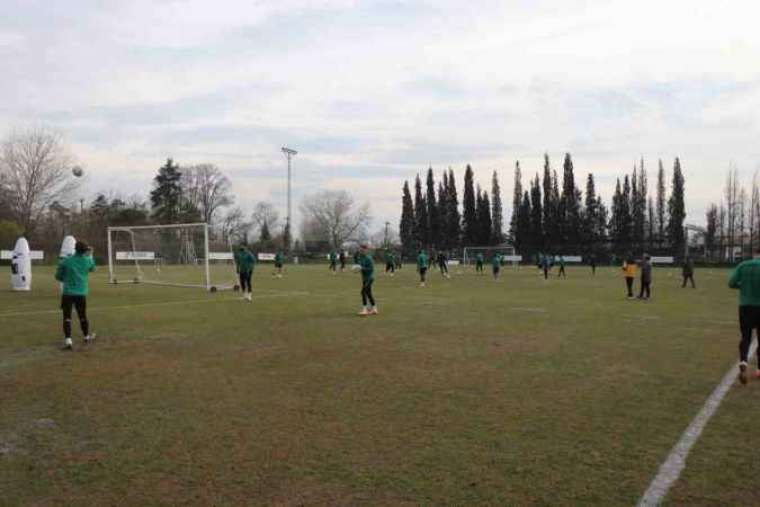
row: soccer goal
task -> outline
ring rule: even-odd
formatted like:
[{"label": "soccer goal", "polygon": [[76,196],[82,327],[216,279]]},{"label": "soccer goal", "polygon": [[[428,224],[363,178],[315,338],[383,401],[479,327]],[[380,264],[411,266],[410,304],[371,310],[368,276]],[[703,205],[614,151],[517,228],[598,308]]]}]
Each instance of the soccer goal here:
[{"label": "soccer goal", "polygon": [[230,289],[236,287],[236,279],[234,257],[230,244],[211,237],[208,225],[204,223],[138,226],[122,226],[108,227],[108,262],[110,283],[142,283],[171,286],[203,288],[210,291]]},{"label": "soccer goal", "polygon": [[478,254],[481,254],[486,262],[489,262],[492,256],[496,253],[501,254],[503,263],[511,263],[515,267],[519,266],[523,256],[517,255],[513,246],[494,246],[492,247],[464,247],[463,252],[463,259],[462,264],[465,266],[474,265]]}]

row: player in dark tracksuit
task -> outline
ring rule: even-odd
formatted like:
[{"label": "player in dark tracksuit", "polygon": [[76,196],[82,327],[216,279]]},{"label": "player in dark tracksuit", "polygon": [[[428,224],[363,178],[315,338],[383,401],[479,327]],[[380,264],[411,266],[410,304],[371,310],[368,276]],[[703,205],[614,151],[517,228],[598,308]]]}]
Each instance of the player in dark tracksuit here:
[{"label": "player in dark tracksuit", "polygon": [[236,256],[236,268],[239,275],[240,287],[241,292],[243,292],[243,298],[249,302],[252,302],[252,288],[251,281],[256,259],[254,255],[244,246],[240,246],[239,250]]},{"label": "player in dark tracksuit", "polygon": [[682,277],[683,279],[682,288],[685,288],[687,284],[687,281],[690,281],[692,288],[696,288],[694,277],[694,265],[693,260],[689,257],[687,257],[683,264],[682,271]]},{"label": "player in dark tracksuit", "polygon": [[378,315],[378,311],[372,291],[372,287],[374,280],[374,263],[366,245],[361,245],[360,250],[357,254],[356,260],[361,272],[362,280],[362,286],[361,293],[363,308],[359,315],[360,316]]},{"label": "player in dark tracksuit", "polygon": [[445,278],[449,278],[448,265],[448,258],[444,252],[440,251],[437,256],[437,262],[441,275],[445,277]]},{"label": "player in dark tracksuit", "polygon": [[[757,330],[760,332],[760,252],[756,252],[753,259],[740,263],[731,275],[729,282],[729,288],[740,290],[739,305],[739,318],[741,334],[741,340],[739,345],[740,357],[740,369],[739,378],[742,384],[747,384],[747,369],[748,357],[752,341],[753,331]],[[755,373],[755,378],[760,378],[760,347],[758,347],[757,355],[758,369]],[[760,333],[758,337],[760,341]]]},{"label": "player in dark tracksuit", "polygon": [[342,249],[339,254],[340,269],[342,273],[345,269],[346,263],[346,257],[345,253]]},{"label": "player in dark tracksuit", "polygon": [[652,270],[651,257],[645,254],[643,259],[640,264],[641,272],[641,287],[638,299],[648,300],[651,296]]}]

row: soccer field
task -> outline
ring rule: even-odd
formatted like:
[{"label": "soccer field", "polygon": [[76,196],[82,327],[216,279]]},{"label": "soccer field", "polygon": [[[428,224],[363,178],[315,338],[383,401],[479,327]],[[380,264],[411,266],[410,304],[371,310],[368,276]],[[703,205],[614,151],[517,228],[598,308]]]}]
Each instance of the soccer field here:
[{"label": "soccer field", "polygon": [[[427,288],[418,288],[413,268],[408,265],[393,279],[378,275],[374,290],[381,315],[359,319],[359,276],[348,272],[332,277],[325,266],[290,267],[282,279],[271,278],[269,268],[259,266],[254,276],[254,303],[244,303],[235,293],[138,285],[108,285],[103,267],[93,278],[88,310],[98,343],[85,349],[78,336],[74,352],[62,352],[57,288],[50,269],[36,268],[32,294],[0,292],[0,504],[5,505],[632,505],[639,500],[674,445],[737,357],[736,294],[726,288],[727,270],[697,270],[698,290],[681,289],[677,270],[655,269],[652,302],[626,301],[620,270],[568,268],[568,278],[544,281],[534,268],[505,269],[500,281],[468,271],[444,281],[433,271]],[[734,385],[693,450],[666,502],[675,505],[760,504],[757,415],[760,404],[760,381]]]}]

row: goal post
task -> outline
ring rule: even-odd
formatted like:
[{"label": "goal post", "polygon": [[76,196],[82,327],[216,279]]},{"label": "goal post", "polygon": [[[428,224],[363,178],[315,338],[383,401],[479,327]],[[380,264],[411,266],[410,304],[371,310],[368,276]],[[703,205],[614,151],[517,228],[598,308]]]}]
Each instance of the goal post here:
[{"label": "goal post", "polygon": [[474,265],[478,254],[481,254],[486,262],[490,261],[491,256],[497,253],[503,256],[503,262],[508,262],[517,267],[522,260],[522,256],[517,254],[514,247],[509,245],[500,245],[502,246],[482,247],[464,247],[463,250],[462,264],[465,266]]},{"label": "goal post", "polygon": [[229,241],[225,242],[213,236],[207,223],[181,224],[124,226],[111,226],[107,228],[108,262],[109,282],[113,284],[124,283],[141,283],[170,286],[201,288],[212,291],[236,288],[234,255]]}]

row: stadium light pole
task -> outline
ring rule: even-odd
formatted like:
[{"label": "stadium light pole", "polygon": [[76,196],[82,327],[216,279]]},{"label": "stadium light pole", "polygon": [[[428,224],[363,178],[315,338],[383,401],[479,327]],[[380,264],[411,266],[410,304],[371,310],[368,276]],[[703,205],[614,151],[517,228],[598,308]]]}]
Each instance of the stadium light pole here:
[{"label": "stadium light pole", "polygon": [[292,157],[296,155],[297,151],[286,147],[282,147],[281,151],[286,155],[287,159],[287,212],[285,242],[285,249],[289,254],[292,233],[291,230],[292,204],[292,180],[291,161]]}]

